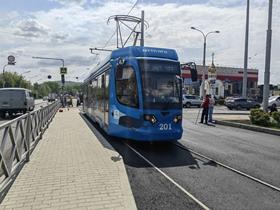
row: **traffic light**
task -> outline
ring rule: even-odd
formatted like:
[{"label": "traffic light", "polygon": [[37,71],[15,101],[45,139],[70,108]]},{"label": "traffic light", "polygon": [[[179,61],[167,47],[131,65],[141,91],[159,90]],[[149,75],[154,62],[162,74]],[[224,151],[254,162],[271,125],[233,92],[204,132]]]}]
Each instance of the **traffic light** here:
[{"label": "traffic light", "polygon": [[65,75],[63,74],[61,74],[61,80],[63,86],[65,83]]}]

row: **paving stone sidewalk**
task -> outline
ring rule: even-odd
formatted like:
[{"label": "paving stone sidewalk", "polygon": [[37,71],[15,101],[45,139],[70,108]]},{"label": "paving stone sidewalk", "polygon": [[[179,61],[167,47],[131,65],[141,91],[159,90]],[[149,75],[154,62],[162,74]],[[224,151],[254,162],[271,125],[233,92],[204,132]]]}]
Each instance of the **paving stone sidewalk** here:
[{"label": "paving stone sidewalk", "polygon": [[58,112],[41,140],[38,144],[31,156],[30,162],[26,164],[22,170],[0,206],[0,209],[49,209],[53,210],[58,209],[124,209],[131,210],[136,209],[135,203],[122,159],[115,158],[119,154],[106,142],[100,142],[93,133],[79,114],[78,108],[73,108],[68,111],[65,108],[64,112]]}]

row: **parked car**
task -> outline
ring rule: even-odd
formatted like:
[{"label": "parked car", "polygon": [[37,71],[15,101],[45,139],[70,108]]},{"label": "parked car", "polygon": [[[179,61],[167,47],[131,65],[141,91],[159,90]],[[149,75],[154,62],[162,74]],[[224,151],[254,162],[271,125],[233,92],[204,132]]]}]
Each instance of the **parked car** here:
[{"label": "parked car", "polygon": [[183,107],[188,107],[188,108],[192,106],[200,107],[202,103],[202,101],[199,96],[189,95],[183,95],[183,101],[182,99],[183,105]]},{"label": "parked car", "polygon": [[260,103],[257,102],[249,99],[241,98],[234,98],[230,99],[226,101],[225,102],[225,106],[227,106],[230,110],[235,109],[239,110],[244,109],[250,110],[252,108],[258,108],[260,107]]},{"label": "parked car", "polygon": [[274,103],[276,106],[276,107],[280,107],[280,96],[271,96],[269,99],[268,105],[269,109]]},{"label": "parked car", "polygon": [[234,99],[234,97],[226,97],[224,101],[225,103],[229,102],[229,101]]},{"label": "parked car", "polygon": [[0,88],[0,117],[4,118],[7,112],[10,115],[20,112],[22,113],[26,113],[27,111],[31,111],[33,110],[35,106],[34,99],[31,93],[31,90],[20,88]]}]

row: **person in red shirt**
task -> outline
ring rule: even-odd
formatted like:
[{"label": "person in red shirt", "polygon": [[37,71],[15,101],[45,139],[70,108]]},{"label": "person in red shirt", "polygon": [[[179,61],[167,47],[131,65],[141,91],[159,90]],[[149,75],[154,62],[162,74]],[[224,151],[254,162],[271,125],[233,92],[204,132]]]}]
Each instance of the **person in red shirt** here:
[{"label": "person in red shirt", "polygon": [[202,106],[203,110],[202,112],[201,119],[200,123],[203,123],[205,117],[205,124],[208,124],[208,118],[209,102],[209,95],[206,95],[206,96],[201,106]]}]

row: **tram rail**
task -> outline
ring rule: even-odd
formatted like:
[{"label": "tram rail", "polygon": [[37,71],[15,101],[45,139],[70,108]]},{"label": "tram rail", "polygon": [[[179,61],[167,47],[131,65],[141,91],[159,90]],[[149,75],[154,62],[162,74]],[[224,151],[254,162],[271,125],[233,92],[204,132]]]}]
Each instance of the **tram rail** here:
[{"label": "tram rail", "polygon": [[245,177],[258,183],[270,188],[279,192],[280,192],[280,188],[262,180],[255,177],[239,170],[227,165],[220,162],[216,160],[193,150],[185,146],[181,145],[180,145],[177,143],[171,143],[178,147],[184,150],[186,150],[194,154],[212,162],[213,163],[227,169]]}]

